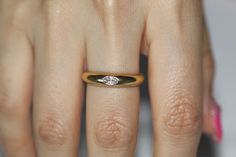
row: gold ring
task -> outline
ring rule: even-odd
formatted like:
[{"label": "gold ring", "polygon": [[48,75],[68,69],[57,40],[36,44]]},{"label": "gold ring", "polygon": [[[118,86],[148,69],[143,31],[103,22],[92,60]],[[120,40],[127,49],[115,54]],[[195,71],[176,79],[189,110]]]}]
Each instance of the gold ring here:
[{"label": "gold ring", "polygon": [[89,84],[97,86],[110,87],[120,88],[121,87],[134,87],[139,85],[143,83],[144,79],[144,77],[141,73],[137,74],[117,73],[113,73],[95,72],[84,72],[82,76],[83,81]]}]

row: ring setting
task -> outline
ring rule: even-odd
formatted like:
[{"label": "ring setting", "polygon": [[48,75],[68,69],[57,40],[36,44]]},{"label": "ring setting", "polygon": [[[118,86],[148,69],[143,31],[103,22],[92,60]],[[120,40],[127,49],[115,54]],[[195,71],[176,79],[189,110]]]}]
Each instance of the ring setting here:
[{"label": "ring setting", "polygon": [[105,84],[110,86],[115,85],[117,85],[119,82],[120,81],[118,77],[114,76],[104,76],[103,78],[98,81],[101,81],[102,83],[106,83]]}]

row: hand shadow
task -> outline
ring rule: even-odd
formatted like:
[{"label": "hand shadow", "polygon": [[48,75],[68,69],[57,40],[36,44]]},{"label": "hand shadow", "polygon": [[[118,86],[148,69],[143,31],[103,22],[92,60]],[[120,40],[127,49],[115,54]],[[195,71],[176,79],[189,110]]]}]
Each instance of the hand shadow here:
[{"label": "hand shadow", "polygon": [[210,137],[206,135],[202,135],[198,151],[198,157],[217,157],[216,148],[214,144],[210,138]]}]

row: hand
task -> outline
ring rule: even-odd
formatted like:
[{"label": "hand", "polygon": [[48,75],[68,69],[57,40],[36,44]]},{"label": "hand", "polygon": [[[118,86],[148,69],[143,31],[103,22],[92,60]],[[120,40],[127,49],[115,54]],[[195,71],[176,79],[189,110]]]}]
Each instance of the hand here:
[{"label": "hand", "polygon": [[[125,0],[57,0],[0,0],[0,135],[5,157],[77,157],[79,143],[81,112],[84,90],[81,74],[85,71],[111,72],[128,73],[138,73],[140,52],[148,56],[149,61],[148,74],[154,133],[154,157],[195,157],[202,129],[219,141],[221,137],[213,122],[218,114],[212,114],[216,109],[212,94],[213,64],[209,43],[204,25],[201,1],[197,0]],[[137,133],[140,92],[138,87],[126,88],[104,88],[91,85],[87,85],[86,96],[86,121],[88,156],[93,157],[130,157],[134,155]],[[202,127],[204,118],[204,129]]]}]

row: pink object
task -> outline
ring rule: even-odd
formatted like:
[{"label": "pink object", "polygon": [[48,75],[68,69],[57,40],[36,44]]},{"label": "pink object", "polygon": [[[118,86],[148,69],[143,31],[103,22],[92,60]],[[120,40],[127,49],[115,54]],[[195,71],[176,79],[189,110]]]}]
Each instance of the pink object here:
[{"label": "pink object", "polygon": [[223,133],[222,129],[221,120],[221,110],[218,104],[215,103],[213,107],[212,113],[213,115],[212,114],[213,122],[213,126],[215,130],[215,132],[213,136],[213,140],[214,139],[216,143],[220,143],[222,140]]}]

